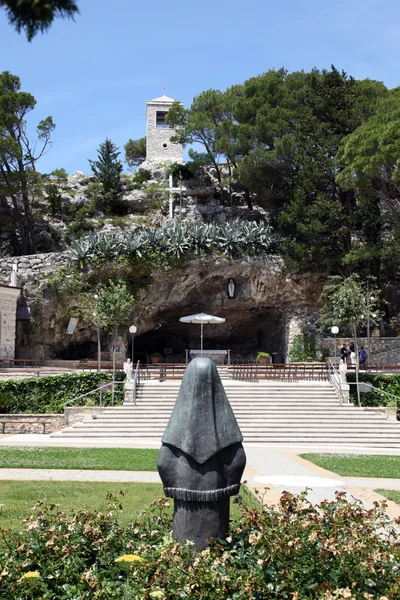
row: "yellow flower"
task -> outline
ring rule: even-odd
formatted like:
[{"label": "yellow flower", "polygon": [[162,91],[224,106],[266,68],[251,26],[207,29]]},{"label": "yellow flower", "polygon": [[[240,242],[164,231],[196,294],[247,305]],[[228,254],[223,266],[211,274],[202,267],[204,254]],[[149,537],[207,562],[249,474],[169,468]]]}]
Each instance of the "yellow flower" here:
[{"label": "yellow flower", "polygon": [[137,555],[130,554],[126,554],[126,555],[121,556],[113,561],[118,563],[121,562],[126,562],[130,563],[137,562],[144,562],[144,559]]},{"label": "yellow flower", "polygon": [[161,599],[164,598],[165,595],[163,591],[159,590],[155,590],[157,591],[154,591],[149,594],[151,598],[157,599]]},{"label": "yellow flower", "polygon": [[21,579],[27,579],[40,578],[40,572],[38,571],[29,571],[22,576]]}]

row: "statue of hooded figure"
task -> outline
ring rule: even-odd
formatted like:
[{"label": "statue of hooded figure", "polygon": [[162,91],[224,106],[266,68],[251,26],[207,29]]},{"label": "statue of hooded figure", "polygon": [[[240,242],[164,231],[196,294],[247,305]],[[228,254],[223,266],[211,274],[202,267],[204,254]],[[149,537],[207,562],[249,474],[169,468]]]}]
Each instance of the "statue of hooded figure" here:
[{"label": "statue of hooded figure", "polygon": [[166,496],[174,499],[174,537],[183,543],[188,540],[192,541],[197,549],[204,549],[207,544],[207,538],[222,539],[226,537],[229,528],[230,496],[238,494],[240,482],[246,463],[245,453],[241,442],[243,438],[214,363],[209,358],[199,357],[189,363],[184,376],[174,408],[162,439],[162,446],[158,454],[157,465]]}]

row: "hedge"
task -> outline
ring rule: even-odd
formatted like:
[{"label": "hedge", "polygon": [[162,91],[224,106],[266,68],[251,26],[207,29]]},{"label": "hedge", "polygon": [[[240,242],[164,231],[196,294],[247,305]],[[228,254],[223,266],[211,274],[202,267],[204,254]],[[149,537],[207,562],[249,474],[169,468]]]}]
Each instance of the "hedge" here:
[{"label": "hedge", "polygon": [[40,502],[18,531],[0,531],[0,599],[9,600],[82,600],[86,599],[111,600],[196,600],[398,600],[400,596],[400,548],[398,531],[377,502],[369,511],[359,503],[346,501],[344,492],[338,493],[335,501],[322,501],[317,508],[308,502],[304,493],[298,497],[284,491],[278,506],[254,508],[244,506],[241,520],[233,525],[226,540],[212,542],[203,552],[195,552],[189,542],[183,546],[170,537],[172,526],[169,502],[165,499],[155,502],[153,508],[142,512],[138,521],[124,527],[117,522],[121,501],[108,495],[110,502],[106,515],[98,512],[94,506],[68,515],[60,511],[58,506]]},{"label": "hedge", "polygon": [[[0,412],[11,414],[20,413],[36,414],[41,413],[63,413],[62,405],[69,400],[91,391],[108,382],[112,382],[112,375],[107,373],[97,373],[89,373],[67,374],[34,378],[28,378],[20,380],[7,380],[0,383]],[[95,405],[99,404],[99,392],[86,397],[73,404],[74,406]],[[123,385],[117,385],[115,393],[115,404],[123,404]],[[111,393],[106,391],[103,395],[103,405],[111,404]],[[123,381],[124,374],[119,373],[115,375],[117,381]]]},{"label": "hedge", "polygon": [[[377,374],[359,373],[359,381],[363,383],[367,383],[384,391],[397,396],[400,398],[400,375],[383,375]],[[361,405],[367,407],[376,407],[393,406],[394,399],[389,396],[382,394],[375,390],[371,390],[370,392],[361,392],[360,397]],[[350,396],[352,401],[357,405],[357,391],[355,385],[350,385]],[[355,372],[347,372],[347,381],[351,383],[355,382]],[[398,419],[400,419],[400,399],[397,404],[398,406]]]}]

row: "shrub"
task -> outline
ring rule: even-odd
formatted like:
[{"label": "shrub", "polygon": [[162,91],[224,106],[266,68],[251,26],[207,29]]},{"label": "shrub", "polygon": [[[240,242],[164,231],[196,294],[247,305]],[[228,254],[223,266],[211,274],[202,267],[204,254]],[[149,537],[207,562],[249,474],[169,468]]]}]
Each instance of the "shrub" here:
[{"label": "shrub", "polygon": [[[108,263],[125,254],[135,257],[136,248],[140,248],[139,258],[147,258],[154,253],[166,253],[178,258],[184,255],[188,257],[209,254],[223,254],[234,258],[245,255],[260,256],[270,254],[274,251],[275,237],[269,224],[264,222],[233,220],[221,225],[197,221],[164,223],[161,228],[150,228],[130,233],[126,236],[104,235],[90,235],[81,240],[72,242],[69,251],[72,259],[82,264],[88,260],[105,259]],[[155,184],[146,190],[154,195],[153,199],[158,207],[165,205],[167,196],[165,190]],[[135,237],[140,237],[140,245],[135,244]],[[107,257],[103,252],[107,247]]]},{"label": "shrub", "polygon": [[132,177],[131,180],[127,186],[127,191],[130,191],[132,189],[140,189],[147,180],[148,182],[151,178],[151,173],[149,170],[142,168],[138,168]]},{"label": "shrub", "polygon": [[[7,380],[0,383],[0,411],[10,413],[62,413],[62,404],[69,400],[93,390],[105,383],[112,381],[112,374],[98,373],[80,373],[78,374],[67,374],[36,378],[28,378],[20,380]],[[73,406],[95,405],[99,403],[99,392],[78,400]],[[123,400],[122,385],[117,385],[115,393],[115,402],[121,405]],[[104,405],[111,404],[111,392],[103,392],[102,401]],[[120,373],[116,373],[116,381],[123,381],[124,375]]]},{"label": "shrub", "polygon": [[258,353],[256,357],[256,362],[257,364],[265,361],[262,359],[266,359],[270,358],[270,354],[265,352],[258,352]]},{"label": "shrub", "polygon": [[186,164],[177,163],[173,163],[168,165],[166,172],[167,177],[171,174],[176,184],[180,180],[186,180],[194,178],[194,174],[190,167]]},{"label": "shrub", "polygon": [[[360,383],[367,383],[377,388],[394,395],[400,398],[400,375],[376,375],[359,372],[359,379]],[[394,406],[395,399],[388,396],[375,390],[371,390],[370,392],[361,392],[360,397],[361,405],[367,407],[377,407]],[[355,385],[350,385],[350,396],[352,401],[357,405],[357,391]],[[355,382],[355,372],[347,372],[347,381],[350,383]],[[397,403],[398,410],[397,414],[397,418],[400,419],[400,399]]]},{"label": "shrub", "polygon": [[[400,547],[397,531],[384,513],[384,504],[367,511],[361,504],[346,502],[344,493],[338,493],[335,502],[324,501],[316,508],[308,503],[304,493],[298,496],[284,492],[277,507],[243,508],[242,518],[231,529],[229,537],[225,540],[213,542],[202,552],[196,553],[190,544],[181,545],[170,537],[172,522],[167,499],[157,501],[136,522],[124,528],[118,525],[119,502],[111,495],[107,514],[102,514],[93,509],[80,510],[69,516],[42,502],[38,503],[21,531],[2,531],[0,546],[0,598],[16,600],[30,598],[76,600],[85,598],[147,600],[158,598],[169,600],[196,598],[207,600],[332,600],[336,599],[361,600],[394,600],[400,597],[399,569],[400,561]],[[30,583],[24,576],[29,572],[38,574]]]}]

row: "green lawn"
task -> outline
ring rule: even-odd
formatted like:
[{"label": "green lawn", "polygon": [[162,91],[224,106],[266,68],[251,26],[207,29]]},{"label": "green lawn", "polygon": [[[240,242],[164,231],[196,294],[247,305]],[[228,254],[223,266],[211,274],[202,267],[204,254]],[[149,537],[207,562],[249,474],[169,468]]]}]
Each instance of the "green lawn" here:
[{"label": "green lawn", "polygon": [[156,458],[158,453],[158,449],[116,448],[100,448],[30,447],[0,447],[0,468],[21,468],[44,469],[116,470],[137,471],[156,471]]},{"label": "green lawn", "polygon": [[400,505],[400,491],[381,489],[380,489],[373,490],[377,493],[380,494],[389,500],[391,500],[396,503]]},{"label": "green lawn", "polygon": [[[0,528],[14,528],[20,526],[21,521],[32,514],[31,509],[37,501],[46,498],[49,504],[59,504],[59,510],[66,512],[86,507],[92,510],[105,510],[109,501],[105,498],[109,492],[118,497],[123,507],[123,511],[118,515],[118,519],[121,524],[127,524],[135,519],[140,511],[147,508],[155,499],[164,497],[163,489],[161,484],[134,483],[102,483],[39,481],[1,481],[0,494]],[[257,506],[257,501],[248,490],[242,488],[241,492],[252,506]],[[238,504],[232,503],[231,518],[236,521],[240,515]],[[124,491],[125,496],[119,494],[120,490]],[[174,503],[171,499],[171,508]]]},{"label": "green lawn", "polygon": [[355,477],[396,478],[400,478],[400,456],[372,455],[332,454],[300,454],[303,458],[319,466],[338,474],[342,476]]}]

